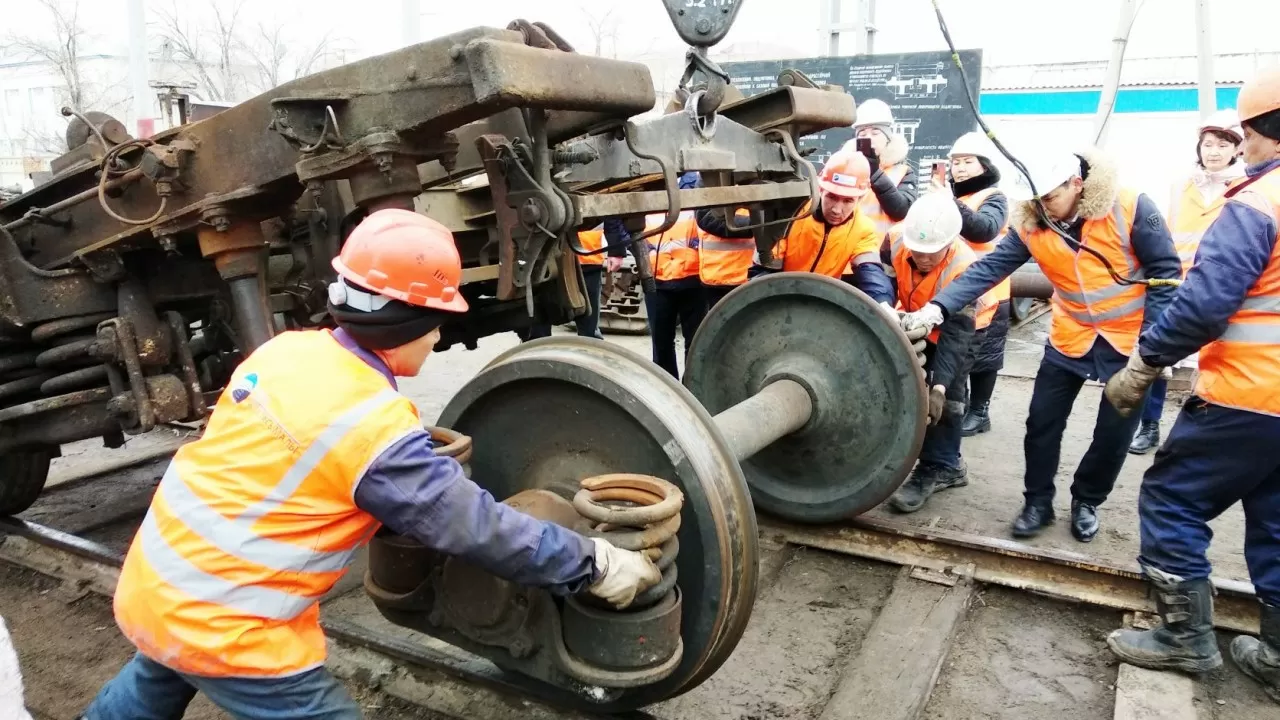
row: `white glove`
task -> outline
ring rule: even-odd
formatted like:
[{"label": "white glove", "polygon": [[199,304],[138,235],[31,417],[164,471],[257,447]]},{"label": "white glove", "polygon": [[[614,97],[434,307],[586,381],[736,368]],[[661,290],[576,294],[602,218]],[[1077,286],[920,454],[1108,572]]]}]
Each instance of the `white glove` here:
[{"label": "white glove", "polygon": [[1146,392],[1155,379],[1161,375],[1163,369],[1145,364],[1135,348],[1125,368],[1111,377],[1104,389],[1104,395],[1122,417],[1127,417],[1142,404]]},{"label": "white glove", "polygon": [[595,564],[601,575],[600,579],[588,588],[591,594],[603,599],[620,611],[631,604],[637,594],[661,582],[661,573],[653,562],[642,553],[618,548],[602,538],[590,538],[596,547]]},{"label": "white glove", "polygon": [[933,303],[928,303],[920,310],[902,315],[900,321],[902,328],[911,339],[913,333],[923,329],[926,335],[934,328],[942,324],[944,320],[942,310],[939,306]]}]

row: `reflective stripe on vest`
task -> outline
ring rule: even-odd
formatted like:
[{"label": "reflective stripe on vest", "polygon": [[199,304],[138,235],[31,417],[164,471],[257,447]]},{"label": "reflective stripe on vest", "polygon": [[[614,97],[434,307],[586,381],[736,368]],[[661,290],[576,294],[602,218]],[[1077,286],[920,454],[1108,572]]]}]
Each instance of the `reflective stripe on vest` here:
[{"label": "reflective stripe on vest", "polygon": [[321,666],[325,649],[316,602],[342,577],[355,553],[375,533],[379,522],[354,505],[354,488],[371,462],[389,446],[422,428],[412,404],[388,385],[386,378],[339,344],[328,331],[302,331],[278,335],[244,361],[219,400],[203,438],[180,449],[165,474],[122,568],[116,595],[116,618],[123,632],[144,654],[179,672],[216,677],[278,677]]},{"label": "reflective stripe on vest", "polygon": [[740,238],[724,238],[699,230],[699,274],[703,284],[711,286],[734,286],[746,283],[756,250],[754,237]]},{"label": "reflective stripe on vest", "polygon": [[1194,263],[1194,259],[1204,234],[1220,213],[1225,203],[1225,197],[1220,196],[1206,206],[1201,190],[1193,182],[1189,181],[1183,186],[1181,193],[1171,204],[1167,221],[1177,252],[1182,263],[1182,273],[1184,277]]},{"label": "reflective stripe on vest", "polygon": [[[949,256],[927,273],[921,273],[911,260],[911,254],[901,239],[901,231],[893,232],[891,244],[892,261],[898,280],[898,308],[911,313],[922,308],[933,299],[977,259],[965,243],[953,242]],[[975,303],[975,308],[980,315],[995,302],[988,292]],[[934,328],[928,337],[930,342],[937,344],[942,328]]]},{"label": "reflective stripe on vest", "polygon": [[[660,281],[671,281],[697,276],[699,271],[698,247],[699,237],[694,210],[686,210],[681,212],[675,224],[661,235],[651,236],[647,239],[650,249],[650,262],[656,279]],[[646,219],[646,229],[658,228],[665,220],[665,215],[648,215]]]},{"label": "reflective stripe on vest", "polygon": [[[577,233],[578,244],[581,248],[588,251],[603,249],[605,242],[603,223],[592,229]],[[599,252],[592,254],[578,256],[578,261],[585,266],[600,266],[604,264],[607,253],[603,252]]]},{"label": "reflective stripe on vest", "polygon": [[[1220,336],[1200,350],[1199,375],[1195,393],[1208,402],[1223,406],[1280,417],[1280,231],[1277,231],[1269,261]],[[1275,226],[1280,215],[1280,169],[1274,169],[1226,201],[1243,203],[1269,217]]]},{"label": "reflective stripe on vest", "polygon": [[[1087,354],[1100,334],[1118,351],[1126,355],[1131,354],[1141,327],[1145,298],[1145,286],[1117,284],[1097,257],[1086,251],[1076,251],[1052,230],[1040,228],[1027,234],[1024,241],[1055,289],[1051,304],[1053,311],[1050,341],[1054,348],[1065,355],[1077,358]],[[1130,235],[1138,194],[1122,189],[1108,217],[1085,221],[1081,234],[1082,243],[1102,253],[1119,274],[1139,279],[1144,276],[1131,247]]]},{"label": "reflective stripe on vest", "polygon": [[[1011,300],[1011,278],[1006,278],[990,291],[990,298],[994,300],[987,309],[982,311],[977,319],[977,328],[982,329],[989,325],[998,309],[998,303]],[[1006,223],[1000,230],[996,238],[988,243],[973,243],[962,237],[979,260],[993,252],[1008,231],[1007,214]],[[977,212],[986,200],[1000,192],[997,188],[987,188],[957,199],[966,205],[972,211]]]}]

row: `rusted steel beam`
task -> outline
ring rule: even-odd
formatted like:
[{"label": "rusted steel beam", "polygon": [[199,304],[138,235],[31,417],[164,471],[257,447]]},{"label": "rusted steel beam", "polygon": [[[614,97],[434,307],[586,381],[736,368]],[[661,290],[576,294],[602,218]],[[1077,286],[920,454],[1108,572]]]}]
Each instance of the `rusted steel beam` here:
[{"label": "rusted steel beam", "polygon": [[[681,209],[695,209],[726,206],[736,206],[780,200],[806,198],[811,194],[807,180],[742,186],[708,187],[677,191]],[[642,192],[612,193],[572,196],[585,222],[610,217],[656,213],[665,213],[669,204],[666,191],[644,191]]]},{"label": "rusted steel beam", "polygon": [[787,130],[794,138],[832,128],[850,126],[855,121],[855,98],[847,93],[798,87],[778,87],[722,107],[719,111],[721,115],[759,132],[774,128]]},{"label": "rusted steel beam", "polygon": [[[1129,567],[1114,566],[1077,553],[1033,547],[1016,542],[933,528],[914,527],[872,518],[859,518],[837,526],[799,526],[771,519],[760,519],[761,536],[775,536],[792,543],[889,563],[923,567],[940,571],[952,567],[972,564],[975,568],[973,577],[981,582],[1044,594],[1052,597],[1127,611],[1155,612],[1154,602],[1148,598],[1147,587],[1136,565]],[[1259,628],[1257,601],[1251,584],[1230,580],[1215,579],[1215,625],[1228,631],[1256,634]]]}]

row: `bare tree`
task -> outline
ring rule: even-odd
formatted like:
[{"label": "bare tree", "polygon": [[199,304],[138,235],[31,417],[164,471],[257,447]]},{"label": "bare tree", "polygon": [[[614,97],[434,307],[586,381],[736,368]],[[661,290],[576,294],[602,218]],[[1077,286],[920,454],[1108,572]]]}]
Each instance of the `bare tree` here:
[{"label": "bare tree", "polygon": [[162,43],[162,54],[170,58],[184,70],[190,79],[198,84],[210,101],[231,101],[237,99],[243,86],[241,67],[244,45],[240,38],[240,17],[246,0],[210,3],[212,22],[207,25],[198,24],[188,5],[180,10],[175,0],[169,9],[157,11],[158,34]]},{"label": "bare tree", "polygon": [[614,14],[616,6],[610,6],[603,14],[598,16],[584,6],[579,6],[593,38],[594,48],[593,54],[597,56],[603,56],[605,41],[608,40],[610,45],[610,57],[617,59],[618,54],[617,49],[618,42],[619,20]]},{"label": "bare tree", "polygon": [[331,38],[328,32],[312,45],[295,52],[296,45],[286,32],[284,24],[279,23],[272,25],[260,24],[251,55],[258,73],[258,81],[254,89],[258,91],[264,91],[296,78],[302,77],[322,68],[324,58],[331,53]]},{"label": "bare tree", "polygon": [[79,111],[87,110],[86,83],[81,73],[80,60],[81,47],[86,35],[79,21],[79,1],[65,2],[58,0],[39,0],[39,4],[46,9],[52,23],[52,33],[41,36],[26,36],[12,35],[8,37],[8,44],[13,52],[30,60],[35,60],[51,65],[60,76],[64,86],[66,104]]}]

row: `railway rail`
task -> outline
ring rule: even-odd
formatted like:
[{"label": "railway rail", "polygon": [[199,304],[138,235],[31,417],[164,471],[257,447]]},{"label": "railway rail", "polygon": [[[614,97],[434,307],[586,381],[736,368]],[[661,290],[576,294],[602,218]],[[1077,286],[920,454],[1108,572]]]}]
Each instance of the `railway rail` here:
[{"label": "railway rail", "polygon": [[[546,693],[541,685],[436,640],[383,620],[361,586],[361,564],[322,601],[322,621],[331,643],[330,665],[337,674],[376,686],[388,694],[456,718],[578,718],[609,717],[674,720],[696,717],[820,717],[827,720],[863,717],[858,709],[879,698],[875,686],[885,683],[901,694],[903,682],[868,682],[863,659],[870,652],[880,663],[893,661],[892,645],[911,660],[901,674],[912,677],[903,710],[875,717],[917,717],[927,701],[972,598],[995,585],[1089,606],[1142,614],[1153,610],[1136,569],[1107,565],[1078,554],[1042,549],[1002,540],[865,518],[825,526],[801,525],[761,517],[760,602],[735,657],[711,681],[689,693],[640,710],[607,715],[593,711],[591,703],[566,704],[562,693]],[[115,467],[91,484],[75,479],[52,488],[27,515],[40,519],[0,518],[0,560],[62,580],[66,596],[112,595],[123,553],[168,458],[151,452],[132,468]],[[1251,587],[1243,582],[1219,581],[1216,620],[1221,630],[1256,633],[1256,607]],[[856,632],[862,648],[850,659],[839,643],[814,648],[812,638],[782,639],[789,617],[803,610],[814,614],[812,631],[842,638],[870,606],[878,620]],[[776,643],[796,667],[779,669],[777,687],[744,694],[736,688],[758,672],[759,657]],[[105,481],[119,486],[94,524],[70,509],[80,505],[76,497]],[[922,595],[931,611],[907,624],[930,628],[938,643],[896,636],[903,624],[882,619],[919,607]],[[832,663],[819,673],[804,658],[810,653]],[[745,707],[720,707],[728,694]]]}]

